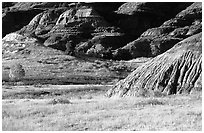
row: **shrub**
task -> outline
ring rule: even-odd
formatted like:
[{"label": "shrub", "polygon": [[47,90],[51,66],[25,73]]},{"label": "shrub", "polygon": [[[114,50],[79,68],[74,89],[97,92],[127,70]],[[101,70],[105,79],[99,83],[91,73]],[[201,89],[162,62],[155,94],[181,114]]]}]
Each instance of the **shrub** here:
[{"label": "shrub", "polygon": [[42,84],[38,83],[37,83],[33,85],[34,87],[38,88],[42,88],[44,86]]},{"label": "shrub", "polygon": [[10,69],[9,76],[10,80],[14,81],[18,81],[22,79],[25,75],[25,71],[22,66],[21,64],[17,63],[13,65],[12,65]]},{"label": "shrub", "polygon": [[135,104],[135,106],[145,106],[152,105],[150,106],[161,105],[165,105],[165,102],[160,101],[157,99],[152,98],[144,101],[141,101]]},{"label": "shrub", "polygon": [[157,99],[150,99],[146,101],[146,104],[149,105],[164,105],[165,103],[161,101],[160,101]]},{"label": "shrub", "polygon": [[156,97],[163,97],[168,95],[157,90],[156,89],[153,93],[153,96]]},{"label": "shrub", "polygon": [[2,87],[5,89],[14,89],[10,86],[4,86],[6,87]]},{"label": "shrub", "polygon": [[53,99],[47,104],[54,104],[52,105],[59,104],[71,104],[70,100],[66,99],[68,98],[64,98],[60,97],[62,98]]},{"label": "shrub", "polygon": [[90,95],[88,95],[87,94],[86,99],[92,99],[94,98]]},{"label": "shrub", "polygon": [[148,89],[141,88],[140,90],[139,88],[138,95],[138,96],[145,97],[149,97],[151,95]]}]

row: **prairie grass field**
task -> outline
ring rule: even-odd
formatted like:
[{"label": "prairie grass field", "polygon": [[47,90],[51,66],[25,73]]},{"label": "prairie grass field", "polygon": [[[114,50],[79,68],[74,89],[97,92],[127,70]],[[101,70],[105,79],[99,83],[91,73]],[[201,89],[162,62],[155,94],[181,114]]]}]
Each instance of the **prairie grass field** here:
[{"label": "prairie grass field", "polygon": [[108,85],[48,85],[36,86],[3,86],[2,97],[2,130],[5,131],[176,131],[202,131],[202,96],[201,92],[189,95],[174,95],[162,97],[135,97],[113,98],[108,98],[104,96],[105,92],[112,86]]}]

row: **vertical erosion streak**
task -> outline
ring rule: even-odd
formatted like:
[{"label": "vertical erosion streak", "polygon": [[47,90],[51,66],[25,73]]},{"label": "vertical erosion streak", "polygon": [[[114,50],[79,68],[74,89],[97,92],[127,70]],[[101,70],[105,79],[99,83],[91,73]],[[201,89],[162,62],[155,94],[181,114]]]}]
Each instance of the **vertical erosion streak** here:
[{"label": "vertical erosion streak", "polygon": [[186,91],[189,93],[190,93],[192,89],[195,85],[196,80],[198,79],[201,73],[202,69],[201,68],[202,60],[202,56],[200,56],[197,60],[190,74],[189,75],[188,80],[187,78],[187,82],[189,85]]},{"label": "vertical erosion streak", "polygon": [[178,59],[175,63],[175,65],[173,62],[172,66],[173,64],[173,68],[170,78],[166,87],[164,90],[165,93],[167,93],[167,95],[176,94],[177,90],[178,82],[179,74],[180,76],[179,69],[178,70],[180,62]]},{"label": "vertical erosion streak", "polygon": [[188,51],[190,52],[187,52],[183,55],[181,59],[181,63],[179,67],[179,70],[180,72],[178,80],[177,93],[178,94],[182,93],[183,87],[183,82],[185,82],[185,76],[187,72],[191,66],[192,62],[193,62],[192,59],[193,55],[192,52]]},{"label": "vertical erosion streak", "polygon": [[179,67],[180,72],[180,76],[178,80],[178,83],[181,88],[182,84],[185,74],[189,67],[191,63],[190,64],[191,60],[190,62],[191,58],[192,57],[188,55],[192,52],[188,52],[183,55],[185,56],[182,56],[181,61],[181,63]]},{"label": "vertical erosion streak", "polygon": [[193,60],[190,66],[186,72],[184,77],[183,80],[181,88],[182,86],[181,90],[182,89],[181,91],[186,90],[188,87],[189,89],[190,81],[191,80],[189,80],[194,70],[196,69],[197,65],[196,66],[197,63],[195,59],[194,60],[192,56],[191,60]]},{"label": "vertical erosion streak", "polygon": [[156,84],[156,80],[160,77],[159,76],[162,72],[164,68],[166,61],[167,60],[169,60],[165,58],[163,59],[158,59],[161,60],[159,63],[155,63],[153,68],[153,65],[152,68],[149,70],[146,71],[150,71],[149,77],[147,78],[143,84],[143,87],[142,88],[153,90],[157,88],[155,88]]}]

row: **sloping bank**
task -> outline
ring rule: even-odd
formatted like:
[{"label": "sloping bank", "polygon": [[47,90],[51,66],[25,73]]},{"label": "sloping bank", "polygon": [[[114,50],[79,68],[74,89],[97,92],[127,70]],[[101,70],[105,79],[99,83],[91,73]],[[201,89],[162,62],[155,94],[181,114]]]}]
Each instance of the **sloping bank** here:
[{"label": "sloping bank", "polygon": [[192,36],[178,43],[171,49],[147,62],[139,67],[123,80],[119,81],[119,82],[105,94],[110,97],[115,96],[119,97],[130,96],[137,96],[144,95],[151,96],[156,92],[160,92],[169,95],[173,94],[190,93],[197,89],[202,89],[201,77],[202,68],[201,63],[202,65],[202,32]]}]

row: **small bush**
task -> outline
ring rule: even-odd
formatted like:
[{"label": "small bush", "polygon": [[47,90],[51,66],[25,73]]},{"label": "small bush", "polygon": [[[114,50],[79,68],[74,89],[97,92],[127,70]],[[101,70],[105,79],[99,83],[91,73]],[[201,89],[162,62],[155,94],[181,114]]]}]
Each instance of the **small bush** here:
[{"label": "small bush", "polygon": [[37,88],[42,88],[44,86],[42,84],[39,83],[32,85]]},{"label": "small bush", "polygon": [[140,89],[138,92],[138,96],[145,97],[149,97],[151,95],[149,91],[150,90],[144,89]]},{"label": "small bush", "polygon": [[47,104],[54,104],[52,105],[59,104],[71,104],[70,100],[69,100],[66,98],[56,98],[58,99],[53,99]]},{"label": "small bush", "polygon": [[16,82],[15,85],[19,86],[24,85],[25,85],[24,82]]},{"label": "small bush", "polygon": [[147,101],[146,104],[149,105],[164,105],[164,103],[156,99],[151,99]]},{"label": "small bush", "polygon": [[25,75],[25,71],[22,66],[21,64],[17,63],[11,66],[9,76],[10,80],[14,81],[18,81],[22,79]]},{"label": "small bush", "polygon": [[166,94],[161,92],[156,90],[156,91],[153,92],[153,96],[156,97],[163,97],[168,95]]},{"label": "small bush", "polygon": [[6,87],[2,87],[5,89],[14,89],[10,86],[4,86]]},{"label": "small bush", "polygon": [[87,98],[85,99],[92,99],[94,98],[90,95],[89,95],[85,97]]},{"label": "small bush", "polygon": [[165,103],[161,101],[160,101],[157,99],[149,99],[145,101],[141,101],[135,104],[137,106],[141,106],[154,105],[164,105]]}]

